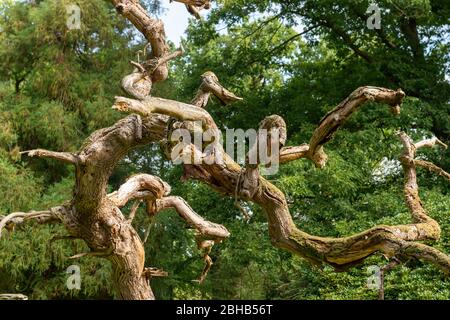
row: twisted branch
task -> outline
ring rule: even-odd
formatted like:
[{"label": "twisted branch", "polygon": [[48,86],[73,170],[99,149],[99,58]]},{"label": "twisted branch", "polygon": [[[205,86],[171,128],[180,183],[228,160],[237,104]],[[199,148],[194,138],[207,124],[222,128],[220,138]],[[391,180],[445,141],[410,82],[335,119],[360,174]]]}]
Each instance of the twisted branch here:
[{"label": "twisted branch", "polygon": [[[86,141],[77,154],[49,151],[40,149],[27,152],[30,156],[47,157],[75,165],[76,179],[73,200],[65,207],[56,207],[47,211],[9,214],[0,221],[0,235],[3,228],[34,219],[41,222],[62,221],[73,237],[82,238],[93,251],[78,256],[101,254],[112,262],[114,282],[118,289],[119,297],[126,299],[154,299],[147,278],[163,273],[144,266],[145,254],[142,242],[130,223],[134,213],[126,220],[120,210],[129,200],[146,200],[148,214],[154,214],[173,207],[184,220],[198,231],[198,245],[204,252],[205,267],[198,281],[202,282],[212,264],[209,254],[212,245],[228,237],[229,233],[225,227],[205,220],[200,216],[180,197],[169,196],[170,187],[159,178],[148,175],[137,175],[130,178],[114,193],[106,195],[108,180],[115,166],[130,150],[146,144],[164,140],[172,129],[170,117],[176,118],[184,125],[191,121],[200,121],[202,131],[211,130],[217,135],[219,130],[211,115],[204,109],[212,93],[224,104],[241,99],[222,87],[213,73],[204,73],[202,85],[195,99],[189,104],[148,96],[152,84],[166,79],[168,75],[168,61],[179,54],[170,54],[165,38],[163,22],[150,17],[136,0],[111,0],[117,11],[127,18],[148,40],[152,50],[148,61],[138,66],[134,75],[126,81],[131,95],[137,82],[142,81],[141,95],[136,96],[139,100],[117,97],[114,108],[121,111],[137,113],[121,120],[112,126],[94,132]],[[405,199],[414,223],[395,226],[380,225],[348,237],[338,238],[319,237],[308,234],[295,226],[283,192],[261,176],[259,170],[260,158],[255,165],[247,162],[244,169],[230,158],[219,144],[214,144],[214,151],[223,156],[221,163],[205,163],[186,165],[184,177],[198,179],[223,194],[234,197],[237,189],[242,200],[254,202],[263,208],[268,222],[269,234],[274,245],[288,250],[315,263],[327,263],[338,269],[344,269],[360,262],[375,252],[383,252],[387,257],[404,256],[417,258],[434,264],[446,272],[450,272],[450,258],[441,251],[416,241],[439,239],[441,230],[438,223],[426,214],[419,197],[416,173],[416,166],[421,166],[448,178],[448,173],[431,163],[415,159],[416,149],[443,143],[435,139],[413,143],[406,134],[400,133],[404,151],[400,159],[405,173]],[[302,158],[311,159],[319,169],[326,165],[327,159],[323,147],[351,114],[366,102],[373,101],[389,105],[394,114],[400,113],[400,105],[405,95],[400,89],[395,91],[377,87],[360,87],[323,118],[314,132],[308,144],[284,148],[286,137],[286,125],[281,117],[274,115],[262,121],[260,128],[278,129],[278,145],[274,146],[280,153],[280,162],[284,163]],[[190,6],[207,8],[209,1],[179,0]],[[184,151],[195,155],[201,152],[189,144]],[[273,136],[269,136],[265,142],[272,147]],[[141,78],[147,73],[148,79]]]},{"label": "twisted branch", "polygon": [[2,231],[5,227],[11,230],[16,226],[20,225],[30,220],[35,220],[39,223],[42,224],[60,221],[60,219],[56,213],[56,208],[51,210],[41,211],[32,211],[27,213],[23,212],[15,212],[8,215],[4,217],[0,220],[0,239],[2,234]]},{"label": "twisted branch", "polygon": [[[405,172],[405,197],[414,223],[394,226],[380,225],[352,236],[341,238],[327,238],[310,235],[297,228],[292,220],[284,194],[269,182],[260,176],[258,166],[247,166],[242,175],[242,168],[224,154],[226,160],[221,164],[209,164],[192,165],[190,169],[190,177],[205,182],[222,193],[232,196],[236,189],[241,190],[240,195],[243,199],[257,203],[265,210],[269,224],[269,232],[274,245],[291,251],[316,263],[325,262],[334,266],[338,269],[346,268],[360,262],[379,250],[389,257],[402,254],[434,263],[446,272],[450,271],[449,258],[439,250],[413,241],[436,240],[440,238],[440,228],[438,223],[427,215],[418,196],[415,168],[411,163],[402,161]],[[283,162],[304,157],[310,159],[319,167],[324,167],[327,158],[322,146],[331,139],[333,135],[349,116],[368,100],[388,104],[396,115],[400,112],[400,104],[405,94],[400,90],[396,91],[375,87],[361,87],[354,92],[331,112],[326,115],[315,130],[308,146],[281,148]],[[271,116],[262,122],[261,127],[284,129],[286,124],[276,116]],[[180,107],[179,120],[201,120],[208,117],[203,113],[197,119],[188,107],[185,114]],[[405,154],[414,158],[409,149],[405,145]],[[280,139],[280,148],[284,143],[284,139]],[[426,142],[418,145],[430,144]],[[177,113],[170,114],[176,117]]]},{"label": "twisted branch", "polygon": [[[180,197],[173,196],[169,196],[170,190],[170,186],[158,177],[146,174],[140,174],[130,177],[119,189],[119,190],[108,195],[108,198],[119,207],[124,206],[130,199],[140,199],[145,198],[147,201],[147,211],[152,217],[158,212],[169,209],[175,209],[179,216],[198,232],[197,237],[199,249],[205,250],[203,258],[205,262],[205,268],[198,281],[203,282],[212,264],[212,259],[208,256],[214,243],[219,243],[231,235],[224,226],[207,221],[199,215],[189,206],[185,200]],[[148,277],[154,275],[149,270],[154,270],[147,268],[144,274]]]}]

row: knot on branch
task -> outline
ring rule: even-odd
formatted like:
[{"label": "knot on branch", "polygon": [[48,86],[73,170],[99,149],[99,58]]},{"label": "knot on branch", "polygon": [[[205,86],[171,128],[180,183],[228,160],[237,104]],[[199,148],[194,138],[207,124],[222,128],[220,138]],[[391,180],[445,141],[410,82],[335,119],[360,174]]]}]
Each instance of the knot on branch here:
[{"label": "knot on branch", "polygon": [[259,177],[260,179],[260,173],[258,167],[250,165],[243,169],[242,170],[239,175],[236,183],[235,200],[236,203],[239,198],[246,199],[252,199],[257,192],[260,186]]},{"label": "knot on branch", "polygon": [[126,4],[121,3],[117,5],[116,4],[115,8],[118,13],[121,14],[127,13],[129,9],[129,6],[124,5]]}]

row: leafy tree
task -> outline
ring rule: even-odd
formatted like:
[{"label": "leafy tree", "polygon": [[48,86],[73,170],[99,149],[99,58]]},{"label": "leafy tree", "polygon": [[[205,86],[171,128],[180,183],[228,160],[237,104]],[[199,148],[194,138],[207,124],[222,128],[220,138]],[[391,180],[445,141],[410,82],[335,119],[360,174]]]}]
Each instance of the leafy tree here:
[{"label": "leafy tree", "polygon": [[[397,158],[403,151],[396,134],[397,130],[406,131],[415,141],[435,136],[448,141],[448,45],[446,38],[448,9],[444,1],[382,2],[382,30],[369,30],[365,27],[369,2],[353,1],[271,1],[230,0],[221,2],[200,22],[192,20],[183,44],[188,52],[175,62],[168,80],[152,77],[152,95],[180,101],[190,101],[206,70],[214,70],[223,85],[245,99],[223,107],[218,99],[212,100],[207,110],[220,128],[255,128],[268,114],[278,114],[286,120],[289,146],[297,146],[309,140],[322,117],[358,86],[369,84],[404,89],[407,95],[397,118],[373,102],[347,120],[327,146],[328,163],[321,171],[300,160],[282,165],[278,174],[267,179],[282,189],[294,221],[304,232],[325,237],[345,237],[368,229],[375,225],[399,225],[410,223],[410,214],[402,199],[403,172]],[[34,3],[4,2],[1,8],[0,65],[2,80],[0,110],[2,131],[0,135],[1,209],[5,213],[36,208],[52,208],[73,197],[74,179],[76,208],[90,218],[95,196],[85,203],[76,197],[81,184],[96,194],[86,171],[62,166],[55,161],[21,157],[19,152],[40,147],[82,155],[93,141],[101,141],[103,129],[84,139],[94,130],[111,125],[120,118],[110,107],[121,79],[130,69],[128,62],[143,45],[142,38],[127,21],[118,17],[110,6],[102,2],[79,2],[83,15],[82,29],[69,31],[65,26],[65,1],[34,1]],[[145,242],[145,265],[162,267],[171,276],[164,278],[153,277],[151,284],[157,298],[268,299],[375,299],[379,291],[367,289],[367,267],[387,265],[384,255],[373,254],[363,261],[362,266],[337,274],[334,265],[316,266],[287,252],[275,249],[266,234],[268,226],[264,210],[250,201],[241,204],[252,216],[247,222],[236,204],[235,185],[222,176],[229,198],[224,198],[205,185],[194,181],[180,181],[183,170],[164,159],[157,147],[133,142],[129,153],[118,163],[108,165],[109,155],[97,165],[98,182],[106,179],[101,168],[111,166],[108,191],[118,190],[126,178],[135,174],[145,172],[162,178],[172,186],[172,193],[183,198],[206,219],[225,225],[232,235],[209,253],[214,265],[202,285],[192,282],[204,269],[194,230],[187,230],[175,210],[153,216],[152,205],[138,209],[132,223],[137,236]],[[115,291],[110,280],[111,274],[117,275],[117,262],[113,261],[113,268],[95,258],[85,257],[75,262],[81,265],[83,280],[82,291],[68,291],[65,287],[67,265],[74,263],[66,257],[98,247],[85,235],[81,236],[88,243],[52,239],[57,235],[64,235],[65,227],[21,225],[23,231],[2,236],[0,292],[23,292],[34,298],[86,298],[137,297],[122,287]],[[401,264],[385,274],[384,294],[387,299],[449,299],[448,281],[438,269],[419,260],[398,254]],[[448,247],[448,184],[431,173],[418,170],[420,194],[426,210],[442,227],[442,237],[433,243],[434,248],[445,251]],[[422,152],[420,157],[448,169],[448,154],[433,149]],[[111,127],[133,132],[140,126],[134,115]],[[144,129],[155,124],[143,117],[143,139],[156,139]],[[144,33],[144,37],[156,49],[158,33]],[[152,13],[160,10],[157,0],[143,3]],[[129,203],[121,211],[130,214],[137,205]],[[176,49],[169,45],[158,58]],[[161,271],[146,269],[153,276]],[[139,21],[130,19],[139,29]]]}]

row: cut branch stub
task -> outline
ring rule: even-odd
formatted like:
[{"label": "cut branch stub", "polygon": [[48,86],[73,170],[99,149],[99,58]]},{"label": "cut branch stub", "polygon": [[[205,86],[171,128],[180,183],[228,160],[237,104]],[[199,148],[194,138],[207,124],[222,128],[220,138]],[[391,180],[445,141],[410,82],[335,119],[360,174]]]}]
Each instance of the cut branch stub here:
[{"label": "cut branch stub", "polygon": [[242,99],[223,87],[220,83],[216,75],[212,71],[206,71],[201,77],[202,79],[202,83],[196,95],[192,101],[191,104],[202,108],[206,108],[206,106],[209,101],[210,94],[212,94],[218,98],[222,105],[227,105],[234,102],[242,100]]},{"label": "cut branch stub", "polygon": [[[259,125],[259,131],[256,140],[246,156],[246,165],[242,172],[239,176],[236,188],[236,196],[239,194],[244,199],[252,199],[260,186],[259,181],[260,176],[259,165],[264,160],[270,160],[273,158],[278,157],[275,161],[279,161],[279,154],[277,153],[285,143],[287,138],[286,124],[283,118],[277,115],[271,115],[262,120]],[[273,164],[271,160],[264,163],[267,167]],[[261,159],[261,155],[264,155],[268,159]],[[259,150],[262,148],[266,150]]]},{"label": "cut branch stub", "polygon": [[210,9],[211,5],[209,0],[171,0],[171,2],[173,1],[183,3],[185,4],[188,11],[193,16],[198,19],[201,19],[200,11],[203,9]]},{"label": "cut branch stub", "polygon": [[76,165],[79,163],[80,159],[75,154],[67,152],[56,152],[43,149],[36,149],[34,150],[23,151],[19,153],[22,154],[26,154],[30,157],[34,157],[49,158],[53,159],[70,164]]}]

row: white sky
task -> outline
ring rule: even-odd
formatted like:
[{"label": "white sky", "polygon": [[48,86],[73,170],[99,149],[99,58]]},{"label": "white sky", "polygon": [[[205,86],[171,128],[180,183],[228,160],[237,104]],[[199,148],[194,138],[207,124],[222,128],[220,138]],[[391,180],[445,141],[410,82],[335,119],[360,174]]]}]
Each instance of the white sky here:
[{"label": "white sky", "polygon": [[160,17],[164,21],[167,39],[175,43],[176,46],[179,46],[180,40],[188,26],[188,20],[191,16],[186,9],[185,5],[181,3],[173,2],[171,3],[164,1],[163,4],[167,11]]},{"label": "white sky", "polygon": [[[178,46],[182,37],[183,37],[188,25],[188,19],[193,18],[188,12],[184,4],[176,2],[169,3],[169,1],[165,1],[161,4],[163,4],[165,11],[159,18],[163,20],[165,27],[166,35],[168,40],[172,41],[177,46]],[[304,28],[303,24],[298,20],[299,24],[293,28],[298,32],[302,32]],[[209,11],[205,10],[201,10],[200,14],[205,17],[207,16]],[[264,16],[260,14],[256,14],[252,18],[256,19]],[[222,27],[218,28],[224,32],[225,32]]]}]

